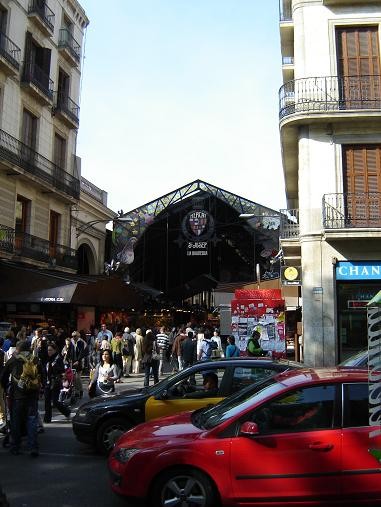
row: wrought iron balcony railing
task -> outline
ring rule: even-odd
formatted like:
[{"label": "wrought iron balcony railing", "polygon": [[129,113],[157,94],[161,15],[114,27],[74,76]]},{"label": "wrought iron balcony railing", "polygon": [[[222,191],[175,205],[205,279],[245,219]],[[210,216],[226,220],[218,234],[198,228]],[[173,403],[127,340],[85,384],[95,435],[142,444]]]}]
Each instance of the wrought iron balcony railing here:
[{"label": "wrought iron balcony railing", "polygon": [[75,123],[79,123],[79,112],[80,108],[69,96],[62,92],[59,91],[54,93],[55,97],[54,96],[54,101],[55,105],[54,106],[55,110],[62,111],[72,119]]},{"label": "wrought iron balcony railing", "polygon": [[299,209],[284,209],[280,211],[280,239],[294,239],[299,237]]},{"label": "wrought iron balcony railing", "polygon": [[53,82],[50,78],[48,74],[43,71],[39,66],[32,62],[25,62],[23,76],[21,81],[28,83],[32,83],[52,101],[53,95]]},{"label": "wrought iron balcony railing", "polygon": [[0,158],[8,161],[18,167],[35,176],[59,190],[77,199],[79,198],[80,190],[80,183],[79,179],[73,176],[62,169],[46,158],[6,132],[0,129]]},{"label": "wrought iron balcony railing", "polygon": [[18,71],[20,67],[21,49],[8,38],[4,33],[0,32],[0,52],[1,56],[5,59]]},{"label": "wrought iron balcony railing", "polygon": [[55,14],[48,6],[45,0],[30,0],[28,8],[28,14],[35,14],[39,16],[39,17],[52,33],[54,30]]},{"label": "wrought iron balcony railing", "polygon": [[68,268],[77,269],[77,261],[76,250],[60,244],[51,243],[47,240],[10,228],[0,224],[0,251],[7,252],[14,255],[19,256]]},{"label": "wrought iron balcony railing", "polygon": [[66,48],[70,53],[74,59],[78,62],[80,61],[80,46],[74,38],[68,29],[62,28],[59,32],[59,37],[58,48]]},{"label": "wrought iron balcony railing", "polygon": [[381,79],[379,75],[371,76],[332,76],[303,78],[287,82],[280,88],[279,95],[279,115],[281,119],[290,115],[303,112],[322,112],[331,111],[362,110],[366,109],[377,110],[381,109]]},{"label": "wrought iron balcony railing", "polygon": [[323,197],[323,225],[325,229],[363,228],[381,228],[381,193],[374,192],[372,193],[343,193],[325,194]]}]

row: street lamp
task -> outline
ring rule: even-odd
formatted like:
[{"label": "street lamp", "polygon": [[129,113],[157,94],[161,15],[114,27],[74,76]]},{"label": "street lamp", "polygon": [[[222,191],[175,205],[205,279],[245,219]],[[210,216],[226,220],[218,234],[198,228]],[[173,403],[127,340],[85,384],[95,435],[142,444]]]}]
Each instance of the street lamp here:
[{"label": "street lamp", "polygon": [[99,219],[90,221],[84,224],[80,227],[77,229],[76,236],[77,238],[83,233],[93,226],[99,223],[105,223],[106,225],[111,222],[114,226],[115,223],[132,222],[130,217],[124,217],[118,216],[112,219],[106,218],[108,219]]}]

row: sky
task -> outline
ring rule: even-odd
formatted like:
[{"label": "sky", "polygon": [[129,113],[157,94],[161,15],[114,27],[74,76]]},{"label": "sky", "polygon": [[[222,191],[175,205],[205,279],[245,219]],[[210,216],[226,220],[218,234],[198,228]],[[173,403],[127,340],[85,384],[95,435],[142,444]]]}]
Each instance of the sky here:
[{"label": "sky", "polygon": [[90,21],[83,43],[83,53],[80,106],[80,124],[76,154],[82,158],[82,175],[108,193],[108,207],[115,211],[129,211],[197,179],[204,181],[276,210],[286,207],[279,137],[278,108],[278,92],[281,82],[278,0],[113,0],[109,0],[106,9],[104,0],[79,0]]}]

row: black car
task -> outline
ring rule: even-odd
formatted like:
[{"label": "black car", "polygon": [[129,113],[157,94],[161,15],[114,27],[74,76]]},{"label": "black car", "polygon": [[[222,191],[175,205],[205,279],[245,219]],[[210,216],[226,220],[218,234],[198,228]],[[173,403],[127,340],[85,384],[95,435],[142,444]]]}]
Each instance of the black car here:
[{"label": "black car", "polygon": [[[272,375],[278,372],[303,367],[300,363],[280,360],[276,361],[264,358],[240,357],[199,362],[161,381],[153,386],[133,391],[126,391],[116,396],[97,398],[82,405],[73,419],[73,430],[78,440],[96,447],[99,452],[106,454],[111,450],[118,437],[124,432],[140,423],[166,415],[188,410],[194,410],[209,405],[214,405],[223,399],[247,386]],[[204,378],[209,373],[215,373],[218,378],[218,387],[212,393],[204,390]]]}]

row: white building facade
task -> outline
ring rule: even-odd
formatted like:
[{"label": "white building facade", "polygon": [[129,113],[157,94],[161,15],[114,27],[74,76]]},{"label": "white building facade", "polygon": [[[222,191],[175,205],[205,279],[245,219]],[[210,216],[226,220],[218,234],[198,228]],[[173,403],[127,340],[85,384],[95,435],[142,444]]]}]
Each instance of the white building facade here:
[{"label": "white building facade", "polygon": [[0,250],[1,258],[44,268],[54,267],[58,271],[76,272],[77,266],[75,245],[71,243],[72,209],[80,199],[80,162],[76,155],[76,142],[79,123],[79,102],[83,38],[89,21],[77,0],[0,0],[0,187]]},{"label": "white building facade", "polygon": [[333,365],[354,352],[367,346],[367,334],[365,305],[381,287],[381,109],[380,54],[381,0],[280,0],[280,26],[283,79],[284,83],[280,90],[280,130],[287,204],[281,229],[281,241],[286,265],[302,268],[301,292],[303,305],[303,342],[305,363],[312,365]]}]

